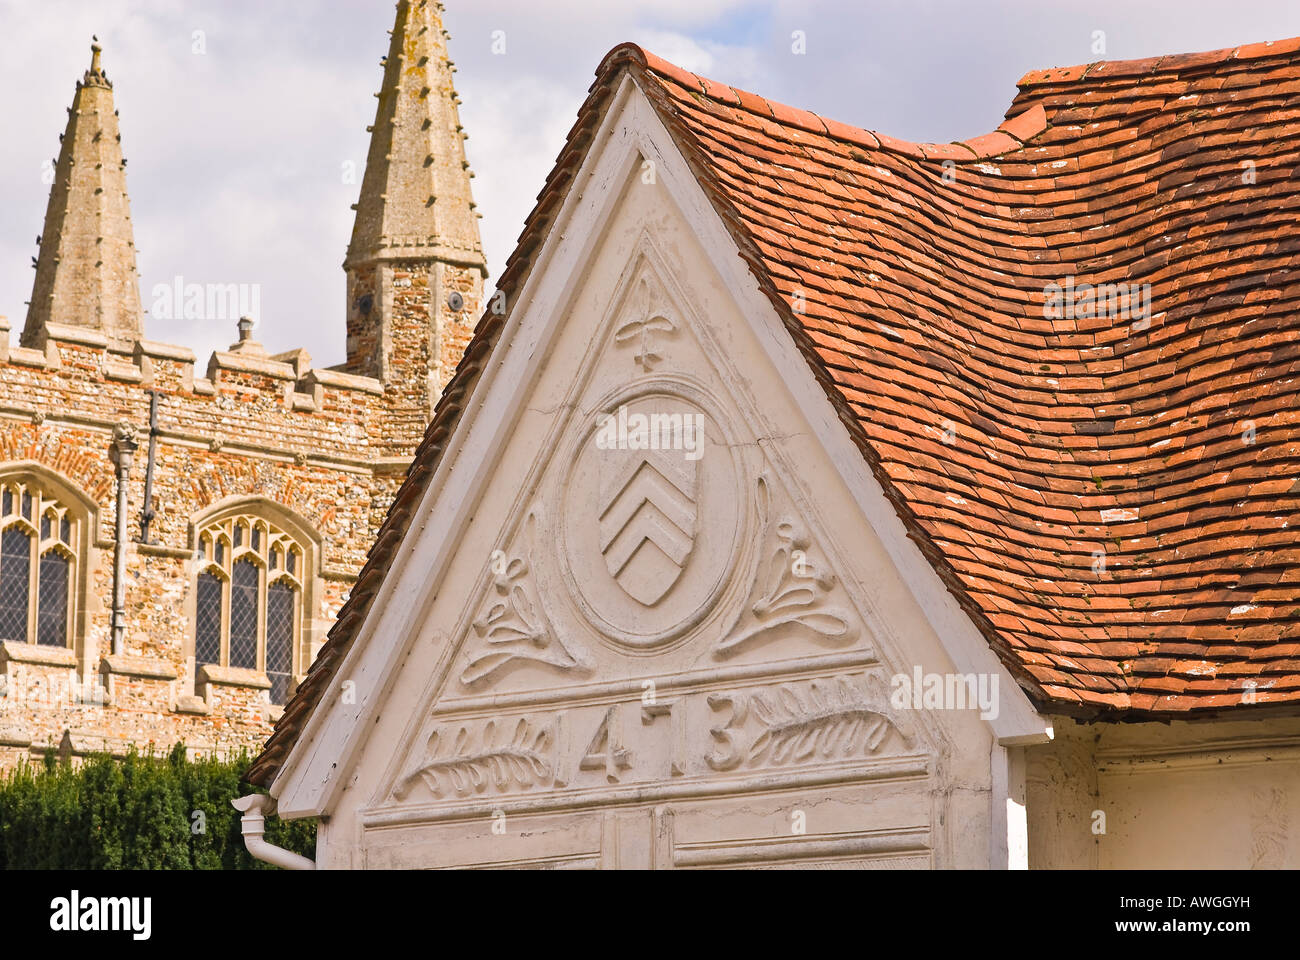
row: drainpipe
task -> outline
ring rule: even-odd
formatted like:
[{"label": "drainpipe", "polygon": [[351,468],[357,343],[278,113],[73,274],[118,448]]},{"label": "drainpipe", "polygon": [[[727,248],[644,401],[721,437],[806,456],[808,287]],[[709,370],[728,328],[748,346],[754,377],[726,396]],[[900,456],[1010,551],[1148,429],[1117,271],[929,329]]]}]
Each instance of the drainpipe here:
[{"label": "drainpipe", "polygon": [[266,814],[274,811],[274,799],[264,794],[253,794],[231,801],[232,805],[242,813],[241,828],[246,849],[255,859],[290,870],[316,870],[316,863],[312,860],[268,843],[263,838]]},{"label": "drainpipe", "polygon": [[156,514],[152,504],[152,495],[158,436],[161,432],[158,427],[158,391],[150,389],[149,447],[144,492],[144,501],[141,514],[141,542],[147,544],[154,543],[150,536],[150,526]]},{"label": "drainpipe", "polygon": [[127,538],[128,480],[133,454],[137,448],[134,438],[134,430],[128,423],[120,423],[114,428],[113,441],[110,451],[110,458],[115,465],[117,482],[113,596],[113,605],[111,618],[112,650],[114,654],[124,654],[125,614],[125,569]]}]

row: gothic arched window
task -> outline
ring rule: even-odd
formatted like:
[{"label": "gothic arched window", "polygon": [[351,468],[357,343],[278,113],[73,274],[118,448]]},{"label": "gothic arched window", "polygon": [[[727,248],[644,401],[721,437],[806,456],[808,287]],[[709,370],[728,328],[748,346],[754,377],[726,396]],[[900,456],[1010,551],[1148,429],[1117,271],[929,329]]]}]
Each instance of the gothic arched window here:
[{"label": "gothic arched window", "polygon": [[202,525],[197,533],[198,572],[195,601],[195,662],[200,666],[207,664],[265,672],[271,683],[270,701],[282,705],[287,701],[303,624],[302,600],[307,552],[305,545],[274,522],[255,514],[234,514]]},{"label": "gothic arched window", "polygon": [[61,647],[71,647],[79,539],[82,525],[64,503],[34,480],[25,478],[0,479],[0,641],[14,641]]}]

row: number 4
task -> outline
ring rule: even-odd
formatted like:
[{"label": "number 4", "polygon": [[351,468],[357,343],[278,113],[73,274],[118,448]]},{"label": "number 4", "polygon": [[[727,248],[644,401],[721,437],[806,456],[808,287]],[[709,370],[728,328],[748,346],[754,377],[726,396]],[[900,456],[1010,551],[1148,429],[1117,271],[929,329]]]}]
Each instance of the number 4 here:
[{"label": "number 4", "polygon": [[579,764],[580,770],[605,769],[607,781],[613,783],[619,782],[618,770],[630,768],[632,761],[632,754],[622,746],[621,728],[616,706],[611,706],[606,712],[593,738]]}]

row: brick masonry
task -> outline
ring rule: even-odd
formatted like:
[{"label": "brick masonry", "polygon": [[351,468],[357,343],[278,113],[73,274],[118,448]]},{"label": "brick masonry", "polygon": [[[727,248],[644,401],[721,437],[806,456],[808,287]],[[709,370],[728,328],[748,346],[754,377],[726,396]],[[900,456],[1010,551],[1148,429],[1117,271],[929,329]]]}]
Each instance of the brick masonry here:
[{"label": "brick masonry", "polygon": [[[195,694],[192,612],[187,610],[194,579],[194,520],[215,505],[262,497],[295,512],[321,539],[314,608],[304,611],[304,656],[322,642],[381,522],[424,425],[396,408],[403,392],[379,381],[322,372],[320,383],[310,370],[298,378],[287,364],[276,376],[239,368],[240,361],[270,366],[277,362],[230,355],[210,368],[211,378],[195,378],[191,364],[153,355],[138,344],[135,358],[117,355],[105,345],[51,338],[40,365],[0,347],[0,476],[31,463],[54,472],[94,502],[96,536],[86,552],[90,576],[71,663],[31,662],[46,651],[7,642],[0,671],[6,682],[0,701],[0,766],[84,731],[165,749],[179,740],[203,749],[255,748],[269,733],[273,710],[256,687],[224,686],[212,696],[207,717],[177,711],[179,699]],[[126,656],[142,658],[153,671],[173,673],[170,680],[100,673],[111,646],[112,569],[116,484],[109,452],[113,428],[120,423],[133,425],[140,445],[130,470],[126,597]],[[149,389],[160,395],[150,544],[140,542],[140,516],[148,455]],[[50,691],[82,685],[86,676],[108,680],[111,704],[48,703]],[[126,369],[136,371],[138,382],[120,379]],[[310,662],[300,657],[299,674]]]},{"label": "brick masonry", "polygon": [[[308,574],[291,687],[305,674],[352,587],[438,400],[468,342],[483,303],[484,263],[438,3],[402,0],[399,5],[348,257],[347,358],[338,369],[314,369],[301,350],[270,356],[246,332],[199,371],[190,350],[142,339],[133,242],[112,92],[96,47],[91,69],[79,84],[51,196],[33,301],[19,346],[10,344],[10,324],[0,317],[0,478],[26,476],[61,490],[85,515],[72,639],[67,649],[0,639],[0,770],[52,748],[77,756],[100,748],[122,754],[129,744],[165,751],[182,741],[195,753],[257,751],[277,718],[263,673],[194,664],[197,524],[228,508],[295,524],[309,542]],[[124,649],[113,653],[112,626],[117,479],[110,451],[115,431],[131,430],[138,444],[128,475]],[[156,446],[148,543],[142,539],[141,517],[149,453],[151,392],[157,396]],[[108,225],[93,205],[105,190],[121,198]]]}]

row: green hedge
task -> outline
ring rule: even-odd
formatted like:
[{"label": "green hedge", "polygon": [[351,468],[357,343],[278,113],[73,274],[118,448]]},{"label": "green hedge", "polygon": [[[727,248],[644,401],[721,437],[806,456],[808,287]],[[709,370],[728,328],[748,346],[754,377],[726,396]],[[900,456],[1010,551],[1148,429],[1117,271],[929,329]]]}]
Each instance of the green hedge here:
[{"label": "green hedge", "polygon": [[[196,869],[205,870],[278,869],[250,857],[242,844],[239,815],[230,801],[253,791],[241,781],[253,758],[245,754],[232,761],[186,761],[183,745],[178,745],[165,759],[132,751],[122,761],[103,755],[88,758],[78,769],[47,755],[42,766],[23,764],[0,781],[0,869]],[[315,854],[315,821],[283,821],[271,816],[267,821],[266,841],[312,858]]]}]

